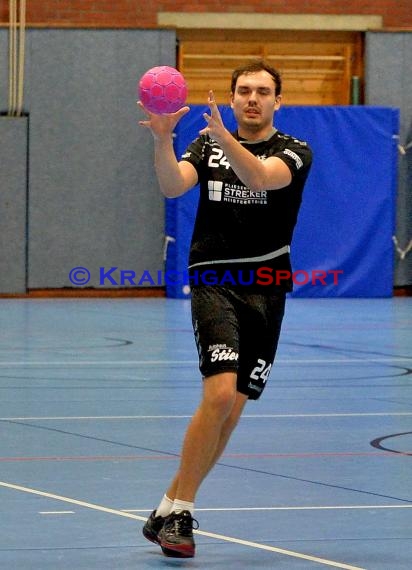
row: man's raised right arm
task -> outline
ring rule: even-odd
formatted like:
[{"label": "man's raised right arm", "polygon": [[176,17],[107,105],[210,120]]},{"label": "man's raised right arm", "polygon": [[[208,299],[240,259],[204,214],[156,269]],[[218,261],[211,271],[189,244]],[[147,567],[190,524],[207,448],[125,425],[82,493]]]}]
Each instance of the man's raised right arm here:
[{"label": "man's raised right arm", "polygon": [[176,158],[173,143],[173,131],[178,121],[189,111],[189,107],[184,107],[175,113],[166,115],[155,115],[146,110],[139,101],[138,105],[147,115],[147,120],[139,121],[139,124],[151,130],[154,140],[154,160],[155,170],[161,191],[166,197],[171,198],[177,197],[183,194],[198,183],[198,179],[197,172],[193,165],[186,161],[178,161]]}]

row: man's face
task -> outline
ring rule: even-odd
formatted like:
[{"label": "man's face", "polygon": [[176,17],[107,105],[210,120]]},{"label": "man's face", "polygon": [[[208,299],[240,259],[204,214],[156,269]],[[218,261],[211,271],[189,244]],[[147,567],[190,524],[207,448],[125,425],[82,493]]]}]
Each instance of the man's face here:
[{"label": "man's face", "polygon": [[242,134],[242,130],[245,134],[258,133],[270,130],[273,124],[273,116],[275,111],[279,109],[281,97],[275,95],[275,84],[271,75],[267,72],[263,70],[255,73],[250,73],[239,76],[236,84],[235,91],[231,96],[231,106],[239,127],[239,134]]}]

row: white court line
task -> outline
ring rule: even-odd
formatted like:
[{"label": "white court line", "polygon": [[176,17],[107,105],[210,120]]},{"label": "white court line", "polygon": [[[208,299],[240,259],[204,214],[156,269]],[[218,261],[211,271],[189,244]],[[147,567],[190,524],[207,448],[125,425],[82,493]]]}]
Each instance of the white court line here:
[{"label": "white court line", "polygon": [[[196,512],[223,511],[223,512],[248,511],[294,511],[317,510],[364,510],[410,508],[412,508],[412,504],[398,504],[394,505],[358,505],[314,506],[296,506],[274,507],[243,507],[209,508],[196,508]],[[124,512],[132,513],[135,512],[146,512],[151,513],[153,509],[120,509]]]},{"label": "white court line", "polygon": [[[47,421],[88,420],[137,420],[160,419],[187,419],[193,417],[190,415],[127,415],[123,416],[72,416],[18,417],[0,417],[0,421]],[[321,418],[326,417],[330,418],[353,417],[385,417],[412,416],[412,412],[361,412],[357,413],[324,413],[302,414],[245,414],[241,416],[246,419],[275,418],[283,419],[292,418]]]},{"label": "white court line", "polygon": [[[146,365],[150,366],[163,365],[198,365],[198,360],[152,360],[106,361],[81,361],[77,360],[59,361],[20,361],[4,361],[0,362],[0,367],[17,367],[38,366],[45,367],[68,366],[80,367],[83,366],[95,366],[99,367],[110,366],[129,366]],[[412,356],[410,357],[367,358],[355,358],[327,359],[284,359],[280,358],[276,360],[277,364],[347,364],[401,362],[408,362],[412,360]]]},{"label": "white court line", "polygon": [[[195,533],[206,537],[263,550],[298,558],[325,565],[346,570],[364,570],[366,569],[334,561],[279,548],[267,545],[218,534],[196,530]],[[0,481],[0,486],[11,489],[36,495],[73,504],[98,511],[142,521],[146,521],[147,517],[137,515],[115,509],[108,508],[103,506],[74,499],[34,489]]]},{"label": "white court line", "polygon": [[75,512],[73,511],[39,511],[39,514],[46,515],[53,515],[70,514],[75,514]]}]

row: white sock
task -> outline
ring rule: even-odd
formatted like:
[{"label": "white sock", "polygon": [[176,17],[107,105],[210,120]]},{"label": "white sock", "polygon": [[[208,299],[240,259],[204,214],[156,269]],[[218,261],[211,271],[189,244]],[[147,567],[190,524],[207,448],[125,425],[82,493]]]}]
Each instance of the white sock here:
[{"label": "white sock", "polygon": [[172,512],[173,508],[174,501],[172,500],[165,494],[162,499],[160,503],[158,508],[156,510],[156,516],[160,516],[165,517],[169,515]]},{"label": "white sock", "polygon": [[190,512],[193,517],[194,511],[194,503],[175,499],[173,503],[173,506],[172,511],[178,513],[185,511],[185,510]]}]

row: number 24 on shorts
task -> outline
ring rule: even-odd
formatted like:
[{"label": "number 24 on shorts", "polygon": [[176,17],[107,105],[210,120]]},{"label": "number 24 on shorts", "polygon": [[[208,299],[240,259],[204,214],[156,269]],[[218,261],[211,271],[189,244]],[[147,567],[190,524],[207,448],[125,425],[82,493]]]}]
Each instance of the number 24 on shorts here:
[{"label": "number 24 on shorts", "polygon": [[263,359],[259,359],[257,360],[258,364],[252,371],[250,375],[250,378],[256,380],[262,380],[265,384],[268,379],[270,372],[272,364],[270,362],[266,367],[266,361],[262,360]]}]

